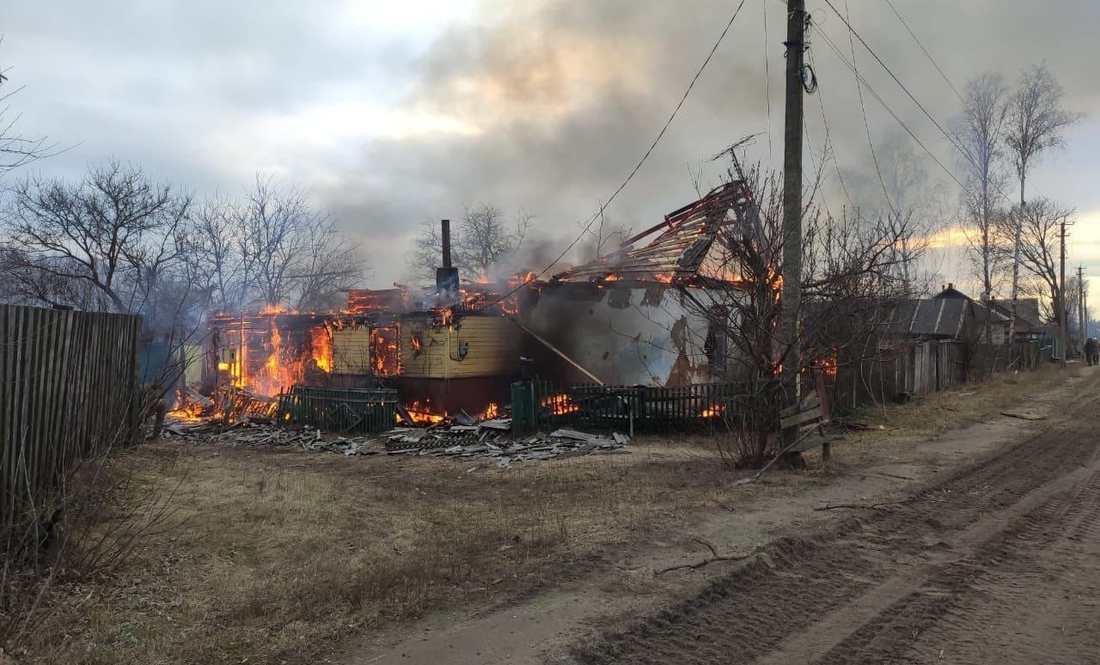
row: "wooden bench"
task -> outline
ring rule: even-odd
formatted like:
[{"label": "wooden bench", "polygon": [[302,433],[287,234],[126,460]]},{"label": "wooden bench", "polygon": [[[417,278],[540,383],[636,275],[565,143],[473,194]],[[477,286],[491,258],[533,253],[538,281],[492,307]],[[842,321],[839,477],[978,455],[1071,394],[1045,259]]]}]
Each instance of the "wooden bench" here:
[{"label": "wooden bench", "polygon": [[802,453],[813,449],[818,445],[822,446],[822,461],[829,461],[831,454],[830,443],[840,439],[842,435],[831,435],[826,433],[826,427],[831,421],[827,401],[822,400],[820,395],[824,394],[824,379],[819,376],[817,382],[817,389],[810,393],[797,404],[780,412],[780,430],[784,432],[792,428],[798,428],[799,434],[797,441],[785,451]]}]

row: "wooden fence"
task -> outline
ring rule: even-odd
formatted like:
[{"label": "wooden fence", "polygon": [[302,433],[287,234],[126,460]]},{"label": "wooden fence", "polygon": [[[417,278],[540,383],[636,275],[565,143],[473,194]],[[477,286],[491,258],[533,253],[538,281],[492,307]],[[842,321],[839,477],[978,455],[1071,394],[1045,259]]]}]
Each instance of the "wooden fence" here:
[{"label": "wooden fence", "polygon": [[578,426],[625,432],[648,432],[678,430],[702,427],[737,409],[736,402],[745,396],[746,387],[739,383],[695,384],[669,387],[578,385],[560,388],[544,381],[526,381],[512,384],[512,406],[513,428],[517,432],[566,426]]},{"label": "wooden fence", "polygon": [[355,433],[376,433],[391,429],[396,425],[398,402],[397,391],[392,389],[350,389],[294,385],[290,392],[279,396],[278,417],[282,422],[307,425],[326,430]]},{"label": "wooden fence", "polygon": [[875,357],[851,360],[841,363],[835,375],[827,379],[826,388],[833,411],[842,414],[862,405],[891,403],[926,395],[965,383],[969,379],[970,362],[970,348],[968,344],[952,341],[927,341],[906,343],[881,352]]},{"label": "wooden fence", "polygon": [[1011,345],[977,345],[951,341],[908,342],[880,353],[875,357],[842,362],[836,373],[826,381],[833,412],[844,413],[862,405],[891,403],[922,396],[987,377],[992,373],[1010,370],[1031,371],[1037,369],[1049,356],[1038,343],[1019,343]]},{"label": "wooden fence", "polygon": [[77,459],[104,451],[110,445],[130,443],[137,433],[140,388],[137,379],[137,352],[142,321],[138,316],[61,311],[14,305],[0,305],[0,435],[4,446],[0,466],[0,519],[6,527],[43,508],[42,504],[60,484]]}]

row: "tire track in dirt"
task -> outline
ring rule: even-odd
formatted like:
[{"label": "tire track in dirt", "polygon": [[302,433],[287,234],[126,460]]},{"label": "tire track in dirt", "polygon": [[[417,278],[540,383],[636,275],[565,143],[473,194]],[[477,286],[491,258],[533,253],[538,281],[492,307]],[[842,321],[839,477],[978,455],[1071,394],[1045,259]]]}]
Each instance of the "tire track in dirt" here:
[{"label": "tire track in dirt", "polygon": [[[982,589],[1007,559],[1019,569],[1013,584],[996,587],[1006,599],[1041,582],[1028,558],[1061,542],[1075,543],[1067,533],[1095,543],[1095,524],[1100,521],[1100,489],[1095,487],[1098,468],[1081,468],[1097,458],[1097,442],[1087,423],[1069,420],[1058,423],[980,463],[963,468],[915,495],[911,507],[849,520],[827,537],[779,540],[756,559],[712,584],[703,592],[623,631],[589,639],[574,650],[576,661],[588,664],[635,663],[817,662],[836,663],[925,662],[936,640],[967,629],[964,607],[981,605],[989,594]],[[1086,403],[1085,393],[1079,393],[1071,402]],[[989,621],[998,621],[991,605]]]}]

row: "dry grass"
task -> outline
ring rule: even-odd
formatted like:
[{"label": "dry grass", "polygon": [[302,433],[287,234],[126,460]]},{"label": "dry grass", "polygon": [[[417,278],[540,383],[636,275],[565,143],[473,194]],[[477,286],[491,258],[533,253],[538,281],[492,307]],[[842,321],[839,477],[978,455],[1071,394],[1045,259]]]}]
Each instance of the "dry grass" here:
[{"label": "dry grass", "polygon": [[[590,571],[615,548],[641,543],[664,531],[702,518],[711,509],[789,492],[806,482],[825,482],[830,474],[816,467],[806,474],[772,474],[765,485],[730,488],[731,475],[715,455],[703,452],[705,445],[649,441],[629,455],[592,456],[499,469],[484,461],[464,463],[435,458],[355,457],[274,450],[159,444],[128,451],[112,461],[117,473],[136,473],[135,491],[169,491],[183,481],[173,498],[176,526],[150,538],[123,574],[61,591],[56,620],[27,645],[30,662],[92,664],[263,663],[310,662],[349,634],[377,629],[445,608],[492,605]],[[894,433],[868,432],[842,442],[844,468],[916,437],[928,437],[994,414],[1022,397],[1064,382],[1067,374],[1051,369],[950,391],[910,404],[865,411],[858,420],[899,428]]]},{"label": "dry grass", "polygon": [[483,462],[462,464],[446,459],[377,457],[356,458],[285,451],[231,449],[163,443],[130,451],[115,461],[120,471],[135,472],[148,489],[182,484],[175,497],[179,526],[150,539],[123,577],[68,591],[70,602],[80,601],[80,612],[63,612],[28,650],[42,662],[101,663],[256,663],[303,662],[349,633],[442,608],[498,602],[586,571],[611,547],[640,540],[660,526],[682,520],[729,497],[729,476],[713,459],[686,448],[658,444],[636,448],[634,454],[600,456],[498,469]]},{"label": "dry grass", "polygon": [[1026,396],[1047,390],[1061,384],[1070,376],[1076,376],[1078,369],[1072,366],[1065,371],[1051,365],[1032,372],[1013,374],[998,374],[984,382],[968,384],[927,396],[909,404],[890,405],[864,409],[849,419],[870,424],[884,424],[913,434],[933,436],[993,416]]}]

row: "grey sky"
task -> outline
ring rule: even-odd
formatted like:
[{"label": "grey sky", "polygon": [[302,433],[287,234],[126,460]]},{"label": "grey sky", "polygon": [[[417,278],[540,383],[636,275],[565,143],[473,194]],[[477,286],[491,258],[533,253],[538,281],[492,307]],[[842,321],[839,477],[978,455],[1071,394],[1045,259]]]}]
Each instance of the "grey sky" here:
[{"label": "grey sky", "polygon": [[[656,134],[737,3],[729,0],[652,1],[592,0],[376,2],[202,1],[13,2],[0,12],[4,40],[0,55],[12,84],[27,86],[12,102],[24,134],[44,134],[72,149],[33,168],[67,176],[111,156],[142,163],[148,170],[199,191],[238,192],[258,170],[296,181],[336,214],[347,232],[363,240],[375,273],[370,286],[384,286],[404,274],[404,252],[422,220],[457,216],[463,203],[485,202],[532,213],[547,248],[562,247],[626,175]],[[1100,80],[1082,55],[1100,21],[1100,4],[1092,0],[892,0],[959,88],[976,73],[995,68],[1012,80],[1021,67],[1044,60],[1067,89],[1067,105],[1089,116],[1070,133],[1066,152],[1048,156],[1035,170],[1034,189],[1082,212],[1071,253],[1100,278],[1100,189],[1093,185],[1100,145]],[[741,136],[773,129],[772,165],[779,166],[784,8],[780,0],[748,0],[742,14],[656,153],[608,212],[638,229],[694,197],[687,169]],[[958,101],[882,0],[848,0],[854,25],[942,124],[958,111]],[[807,100],[808,133],[818,148],[825,135],[819,103],[823,103],[839,161],[844,168],[871,168],[867,142],[852,76],[817,34],[810,34],[822,95]],[[957,169],[950,147],[867,54],[859,52],[859,65],[875,87],[947,166]],[[809,0],[809,9],[835,44],[848,48],[845,27],[822,0]],[[867,109],[875,140],[898,128],[868,96]],[[751,149],[750,159],[769,160],[766,135]],[[765,43],[770,64],[771,119],[765,94]],[[945,264],[945,278],[963,281],[953,260]],[[826,200],[836,212],[845,203],[836,190]],[[933,166],[932,177],[949,180]]]}]

